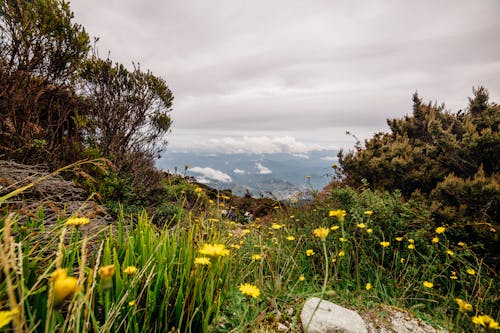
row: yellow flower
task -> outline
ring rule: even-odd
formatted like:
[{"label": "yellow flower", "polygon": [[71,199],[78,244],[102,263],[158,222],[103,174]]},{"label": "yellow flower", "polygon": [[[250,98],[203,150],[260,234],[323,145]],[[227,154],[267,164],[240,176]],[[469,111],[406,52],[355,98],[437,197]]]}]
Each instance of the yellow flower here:
[{"label": "yellow flower", "polygon": [[337,225],[335,225],[330,228],[332,231],[335,231],[339,229],[339,226]]},{"label": "yellow flower", "polygon": [[236,244],[231,244],[230,247],[234,249],[239,249],[242,247],[240,245]]},{"label": "yellow flower", "polygon": [[111,279],[115,273],[115,267],[112,263],[111,265],[104,266],[99,269],[99,275],[102,279],[107,280]]},{"label": "yellow flower", "polygon": [[330,231],[328,228],[324,228],[323,227],[315,229],[314,228],[313,233],[314,235],[322,240],[325,240],[328,235]]},{"label": "yellow flower", "polygon": [[432,282],[424,281],[423,284],[424,287],[429,288],[433,288],[434,284]]},{"label": "yellow flower", "polygon": [[364,210],[364,214],[368,216],[371,216],[373,213],[373,211],[369,210],[365,211]]},{"label": "yellow flower", "polygon": [[260,291],[258,287],[254,285],[246,283],[239,286],[239,289],[242,294],[256,298],[260,295]]},{"label": "yellow flower", "polygon": [[358,226],[357,227],[362,229],[367,227],[366,226],[364,223],[360,223],[356,225]]},{"label": "yellow flower", "polygon": [[229,255],[229,250],[227,249],[226,248],[224,244],[204,244],[202,248],[198,252],[203,255],[207,255],[212,257],[225,256]]},{"label": "yellow flower", "polygon": [[460,241],[459,243],[458,241],[458,245],[462,247],[466,246],[465,245],[465,243]]},{"label": "yellow flower", "polygon": [[344,210],[336,209],[338,210],[330,210],[329,213],[329,217],[338,217],[336,218],[340,221],[343,220],[346,215],[346,211]]},{"label": "yellow flower", "polygon": [[309,175],[305,177],[308,179],[311,179],[311,176]]},{"label": "yellow flower", "polygon": [[198,186],[195,190],[195,193],[200,194],[202,191],[203,190],[199,187]]},{"label": "yellow flower", "polygon": [[395,240],[399,242],[401,242],[403,239],[403,237],[396,237]]},{"label": "yellow flower", "polygon": [[437,234],[441,234],[445,232],[446,230],[446,228],[444,227],[437,227],[435,230],[435,231]]},{"label": "yellow flower", "polygon": [[18,314],[19,312],[18,308],[14,308],[13,310],[7,311],[0,311],[0,328],[1,328],[9,324],[10,322],[14,317],[14,316]]},{"label": "yellow flower", "polygon": [[336,258],[332,258],[331,261],[332,263],[336,263],[337,259]]},{"label": "yellow flower", "polygon": [[482,315],[480,316],[476,316],[472,317],[472,323],[480,325],[488,329],[499,329],[499,323],[497,322],[491,317],[487,315]]},{"label": "yellow flower", "polygon": [[371,283],[366,283],[365,288],[366,290],[370,290],[372,287]]},{"label": "yellow flower", "polygon": [[414,244],[415,240],[414,242],[414,239],[408,239],[408,241],[410,244]]},{"label": "yellow flower", "polygon": [[413,250],[411,249],[415,249],[415,245],[413,244],[409,244],[408,247],[408,249]]},{"label": "yellow flower", "polygon": [[341,242],[345,242],[348,240],[346,238],[342,237],[340,237],[339,240]]},{"label": "yellow flower", "polygon": [[304,275],[300,275],[298,279],[300,281],[304,281],[305,279]]},{"label": "yellow flower", "polygon": [[130,301],[128,304],[131,308],[132,307],[136,305],[136,304],[135,300]]},{"label": "yellow flower", "polygon": [[338,256],[341,257],[345,256],[345,253],[342,249],[340,252],[339,250]]},{"label": "yellow flower", "polygon": [[210,265],[210,258],[206,257],[197,257],[196,259],[195,257],[194,264],[197,265]]},{"label": "yellow flower", "polygon": [[262,258],[262,256],[258,254],[254,254],[256,255],[252,255],[251,259],[254,261],[261,260]]},{"label": "yellow flower", "polygon": [[472,305],[463,300],[459,298],[455,298],[455,302],[457,303],[459,307],[459,311],[463,313],[470,311],[472,311],[473,308]]},{"label": "yellow flower", "polygon": [[452,271],[452,276],[451,274],[450,279],[457,280],[455,279],[459,279],[458,278],[455,271]]},{"label": "yellow flower", "polygon": [[453,256],[454,256],[454,252],[452,250],[448,249],[446,252],[448,255]]},{"label": "yellow flower", "polygon": [[69,218],[66,223],[68,225],[76,226],[88,224],[91,221],[87,218],[83,217],[78,218],[74,217],[73,218]]},{"label": "yellow flower", "polygon": [[283,227],[279,224],[273,223],[271,227],[273,229],[278,230],[282,228]]},{"label": "yellow flower", "polygon": [[405,262],[405,258],[401,258],[400,261],[400,263],[404,263]]},{"label": "yellow flower", "polygon": [[81,290],[81,286],[78,285],[78,279],[74,277],[67,276],[67,269],[58,269],[54,271],[51,277],[53,291],[54,297],[54,303],[58,304],[68,297]]},{"label": "yellow flower", "polygon": [[366,231],[366,232],[371,234],[372,232],[373,234],[373,229],[372,228],[368,228]]},{"label": "yellow flower", "polygon": [[440,241],[438,237],[434,237],[431,241],[432,243],[436,244]]},{"label": "yellow flower", "polygon": [[289,241],[291,241],[295,240],[295,237],[294,236],[289,236],[285,238]]},{"label": "yellow flower", "polygon": [[306,250],[306,256],[312,256],[316,253],[311,249],[307,249],[309,250]]},{"label": "yellow flower", "polygon": [[390,246],[390,242],[384,241],[379,243],[381,244],[380,245],[385,248],[386,247]]},{"label": "yellow flower", "polygon": [[137,272],[137,268],[134,266],[129,266],[124,269],[124,273],[128,274],[126,275],[131,275],[136,273]]},{"label": "yellow flower", "polygon": [[475,273],[475,270],[470,268],[466,270],[467,274],[472,275],[476,274]]},{"label": "yellow flower", "polygon": [[244,229],[243,232],[243,234],[248,234],[252,232],[248,229]]}]

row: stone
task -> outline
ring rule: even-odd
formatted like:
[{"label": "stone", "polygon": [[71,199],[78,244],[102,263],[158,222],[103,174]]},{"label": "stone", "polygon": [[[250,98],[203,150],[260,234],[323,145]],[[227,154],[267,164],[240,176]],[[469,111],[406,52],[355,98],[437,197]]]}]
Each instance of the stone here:
[{"label": "stone", "polygon": [[364,321],[358,313],[317,297],[313,297],[308,299],[305,303],[300,316],[303,328],[305,333],[366,333],[368,332]]}]

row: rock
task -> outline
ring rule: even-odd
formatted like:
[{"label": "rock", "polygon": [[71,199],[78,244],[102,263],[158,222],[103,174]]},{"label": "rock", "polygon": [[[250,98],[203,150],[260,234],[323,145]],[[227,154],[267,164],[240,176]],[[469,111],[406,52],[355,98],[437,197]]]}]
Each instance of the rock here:
[{"label": "rock", "polygon": [[347,309],[333,303],[314,297],[307,300],[300,315],[303,328],[305,333],[367,333],[366,324],[357,312]]},{"label": "rock", "polygon": [[[365,321],[368,325],[368,332],[371,333],[447,333],[449,331],[437,329],[417,318],[407,311],[386,305],[381,305],[378,309],[364,314]],[[383,317],[377,318],[377,314],[385,314]]]}]

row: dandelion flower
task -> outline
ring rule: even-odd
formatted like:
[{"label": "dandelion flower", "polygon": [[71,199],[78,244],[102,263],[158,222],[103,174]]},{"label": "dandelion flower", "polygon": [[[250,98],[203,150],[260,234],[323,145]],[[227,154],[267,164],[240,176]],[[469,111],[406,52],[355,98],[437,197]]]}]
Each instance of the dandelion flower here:
[{"label": "dandelion flower", "polygon": [[111,265],[104,266],[99,269],[99,275],[102,279],[107,280],[111,279],[115,273],[115,267],[112,263]]},{"label": "dandelion flower", "polygon": [[369,210],[365,211],[364,210],[364,215],[371,216],[373,213],[373,211]]},{"label": "dandelion flower", "polygon": [[466,270],[466,273],[470,275],[475,275],[475,270],[470,268]]},{"label": "dandelion flower", "polygon": [[414,239],[408,239],[408,241],[410,244],[414,244],[415,240],[414,242]]},{"label": "dandelion flower", "polygon": [[448,249],[446,252],[448,255],[453,256],[454,256],[454,252],[452,250]]},{"label": "dandelion flower", "polygon": [[335,231],[339,229],[339,226],[337,225],[335,225],[330,228],[332,231]]},{"label": "dandelion flower", "polygon": [[370,234],[373,233],[373,229],[371,228],[369,228],[365,231]]},{"label": "dandelion flower", "polygon": [[124,269],[124,273],[126,273],[128,275],[132,275],[136,273],[137,272],[137,268],[134,266],[129,266]]},{"label": "dandelion flower", "polygon": [[76,217],[72,217],[74,218],[69,218],[66,223],[67,225],[78,226],[87,224],[91,221],[87,218],[83,217],[78,218]]},{"label": "dandelion flower", "polygon": [[9,324],[10,322],[19,312],[18,308],[14,308],[13,310],[5,311],[0,311],[0,328],[1,328]]},{"label": "dandelion flower", "polygon": [[330,231],[328,228],[324,228],[323,227],[315,229],[314,228],[313,233],[314,235],[322,240],[325,240],[328,235]]},{"label": "dandelion flower", "polygon": [[252,232],[248,229],[244,229],[243,232],[243,234],[248,234]]},{"label": "dandelion flower", "polygon": [[283,227],[279,224],[273,223],[271,227],[273,229],[278,230],[282,228]]},{"label": "dandelion flower", "polygon": [[254,285],[246,283],[239,286],[239,288],[240,292],[245,295],[250,296],[254,298],[258,298],[259,294],[260,296],[260,291],[258,287]]},{"label": "dandelion flower", "polygon": [[131,301],[127,304],[131,307],[135,306],[136,305],[136,301],[134,300]]},{"label": "dandelion flower", "polygon": [[365,289],[368,290],[372,289],[372,287],[371,283],[368,282],[367,284],[366,282]]},{"label": "dandelion flower", "polygon": [[242,247],[240,245],[236,244],[231,244],[230,247],[234,249],[239,249]]},{"label": "dandelion flower", "polygon": [[195,190],[196,195],[197,194],[200,194],[202,191],[203,190],[199,187],[198,186]]},{"label": "dandelion flower", "polygon": [[440,239],[437,237],[435,237],[430,241],[435,244],[439,243]]},{"label": "dandelion flower", "polygon": [[312,256],[316,253],[311,249],[307,249],[309,250],[306,250],[306,256]]},{"label": "dandelion flower", "polygon": [[195,257],[194,264],[197,265],[207,265],[207,266],[211,264],[210,258],[206,257],[197,257],[196,259]]},{"label": "dandelion flower", "polygon": [[342,237],[340,237],[339,240],[341,242],[345,242],[348,240],[346,238]]},{"label": "dandelion flower", "polygon": [[308,175],[305,177],[309,180],[312,178],[310,177],[312,176]]},{"label": "dandelion flower", "polygon": [[380,242],[380,244],[383,248],[388,247],[390,246],[390,242],[386,241],[382,241],[384,242]]},{"label": "dandelion flower", "polygon": [[300,275],[298,279],[300,281],[304,281],[305,279],[304,275]]},{"label": "dandelion flower", "polygon": [[429,288],[433,288],[434,286],[434,284],[432,282],[424,281],[423,284],[424,287]]},{"label": "dandelion flower", "polygon": [[405,258],[401,258],[400,261],[401,265],[402,264],[405,262]]},{"label": "dandelion flower", "polygon": [[330,210],[329,213],[329,217],[336,217],[340,220],[344,218],[346,216],[346,212],[347,211],[338,209],[336,210]]},{"label": "dandelion flower", "polygon": [[67,276],[67,269],[58,269],[54,271],[51,277],[53,291],[54,297],[54,303],[58,304],[68,297],[81,290],[81,286],[78,285],[78,279],[74,277]]},{"label": "dandelion flower", "polygon": [[460,241],[459,243],[458,241],[458,245],[461,247],[464,247],[465,245],[465,243]]},{"label": "dandelion flower", "polygon": [[457,303],[459,307],[459,311],[463,313],[470,311],[472,311],[473,308],[472,305],[463,300],[459,298],[454,298],[455,302]]},{"label": "dandelion flower", "polygon": [[291,241],[295,240],[295,237],[294,236],[289,236],[285,238],[289,241]]},{"label": "dandelion flower", "polygon": [[450,279],[454,280],[458,279],[457,274],[455,271],[452,271],[452,276],[451,274]]},{"label": "dandelion flower", "polygon": [[251,259],[254,261],[261,260],[262,258],[263,257],[259,254],[256,254],[252,255]]},{"label": "dandelion flower", "polygon": [[399,242],[401,242],[403,239],[403,237],[396,237],[395,240]]},{"label": "dandelion flower", "polygon": [[446,228],[444,227],[437,227],[435,230],[435,231],[437,234],[441,234],[445,232],[446,230]]},{"label": "dandelion flower", "polygon": [[408,249],[412,250],[415,249],[415,245],[413,244],[409,244],[408,247]]},{"label": "dandelion flower", "polygon": [[499,323],[497,322],[491,317],[487,315],[483,315],[479,316],[476,316],[472,317],[472,323],[480,325],[488,329],[500,329]]},{"label": "dandelion flower", "polygon": [[207,255],[212,257],[225,256],[229,255],[229,250],[227,249],[226,248],[224,244],[204,244],[203,246],[198,252],[203,255]]},{"label": "dandelion flower", "polygon": [[358,223],[360,224],[357,224],[357,227],[361,229],[366,228],[366,224],[362,223]]},{"label": "dandelion flower", "polygon": [[338,256],[341,257],[345,256],[345,251],[341,250],[340,252],[339,250]]}]

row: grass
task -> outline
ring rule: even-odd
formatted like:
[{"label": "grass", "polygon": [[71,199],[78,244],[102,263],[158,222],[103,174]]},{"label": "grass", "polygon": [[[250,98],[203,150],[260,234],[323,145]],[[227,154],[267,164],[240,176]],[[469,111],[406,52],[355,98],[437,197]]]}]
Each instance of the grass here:
[{"label": "grass", "polygon": [[[297,207],[278,205],[270,220],[241,224],[221,218],[221,206],[229,205],[231,199],[224,195],[217,203],[204,200],[199,190],[192,189],[201,198],[187,211],[181,206],[186,202],[180,193],[178,213],[161,228],[152,223],[152,217],[143,212],[133,216],[120,216],[112,226],[90,236],[83,233],[80,225],[72,225],[71,220],[60,220],[57,226],[40,234],[21,225],[15,215],[5,212],[0,223],[0,259],[2,266],[0,289],[0,331],[31,332],[168,332],[240,332],[245,331],[274,332],[281,323],[292,331],[302,331],[299,316],[302,305],[309,296],[319,296],[360,311],[371,311],[382,304],[406,309],[436,326],[441,326],[453,331],[479,331],[494,328],[482,314],[498,319],[498,277],[476,253],[474,244],[467,244],[466,240],[457,241],[448,236],[453,230],[445,226],[435,226],[428,214],[413,202],[404,202],[398,193],[379,193],[365,189],[359,192],[345,188],[334,189],[329,197],[310,205]],[[43,208],[35,218],[28,227],[43,226]],[[470,308],[459,308],[456,298],[463,300]],[[239,287],[248,283],[245,294]]]}]

